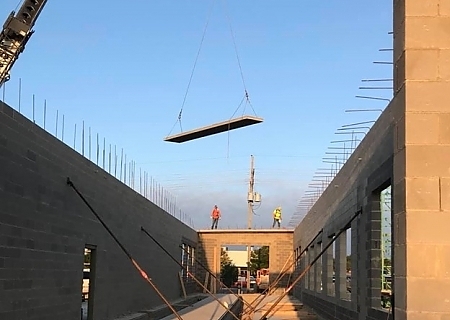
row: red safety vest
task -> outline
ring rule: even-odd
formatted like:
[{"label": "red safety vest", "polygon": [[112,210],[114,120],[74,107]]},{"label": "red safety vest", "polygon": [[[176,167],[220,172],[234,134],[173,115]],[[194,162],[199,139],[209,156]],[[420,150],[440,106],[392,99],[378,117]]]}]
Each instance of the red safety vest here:
[{"label": "red safety vest", "polygon": [[220,218],[220,210],[218,208],[214,208],[211,214],[211,215],[214,219],[219,218]]}]

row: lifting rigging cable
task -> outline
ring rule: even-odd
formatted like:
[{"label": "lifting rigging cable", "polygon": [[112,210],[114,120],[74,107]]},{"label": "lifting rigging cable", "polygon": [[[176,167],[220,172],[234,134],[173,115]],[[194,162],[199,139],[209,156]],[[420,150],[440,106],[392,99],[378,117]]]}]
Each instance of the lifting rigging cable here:
[{"label": "lifting rigging cable", "polygon": [[[229,120],[216,123],[212,125],[203,127],[185,132],[183,132],[181,121],[183,112],[187,97],[192,81],[193,76],[204,41],[207,30],[214,5],[216,0],[213,0],[202,36],[200,44],[190,76],[185,94],[183,100],[181,108],[176,121],[168,135],[163,141],[180,143],[224,132],[243,127],[259,123],[263,121],[263,119],[258,117],[250,101],[244,77],[240,59],[233,30],[227,8],[225,10],[225,14],[228,22],[235,53],[244,89],[244,95],[237,108]],[[245,106],[248,104],[251,108],[255,116],[245,116]],[[170,135],[178,122],[179,123],[181,132],[180,134]],[[233,118],[241,107],[244,102],[245,102],[243,113],[241,117]],[[226,7],[226,0],[224,0],[225,6]],[[229,136],[228,138],[228,145],[229,143]]]}]

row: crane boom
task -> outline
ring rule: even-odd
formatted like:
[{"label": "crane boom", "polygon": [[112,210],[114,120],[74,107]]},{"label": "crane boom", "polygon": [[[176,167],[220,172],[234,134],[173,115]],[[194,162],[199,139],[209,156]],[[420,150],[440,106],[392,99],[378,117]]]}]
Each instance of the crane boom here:
[{"label": "crane boom", "polygon": [[0,87],[9,80],[10,71],[19,56],[23,51],[28,40],[34,32],[32,29],[47,0],[25,0],[22,4],[18,12],[12,11],[3,26],[0,36]]}]

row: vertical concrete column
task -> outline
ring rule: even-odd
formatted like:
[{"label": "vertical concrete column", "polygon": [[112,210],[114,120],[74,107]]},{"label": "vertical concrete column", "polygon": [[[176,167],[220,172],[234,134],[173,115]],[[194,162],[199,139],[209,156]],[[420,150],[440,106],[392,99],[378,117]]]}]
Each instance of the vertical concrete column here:
[{"label": "vertical concrete column", "polygon": [[[214,253],[213,260],[213,267],[214,265],[213,271],[214,275],[219,279],[220,275],[220,262],[221,250],[221,246],[215,246],[213,250],[213,255]],[[213,293],[217,293],[217,280],[212,277],[211,276],[212,286],[211,292]]]},{"label": "vertical concrete column", "polygon": [[381,217],[382,219],[380,193],[376,192],[370,196],[371,205],[367,206],[370,211],[370,217],[366,222],[368,232],[366,264],[368,273],[367,276],[367,291],[366,289],[367,297],[367,305],[376,308],[380,308],[381,304],[381,293],[382,271],[381,267],[382,265],[382,238]]},{"label": "vertical concrete column", "polygon": [[[305,256],[304,259],[300,260],[302,261],[301,267],[303,271],[307,266],[309,263],[310,251],[312,251],[308,248],[309,249],[305,252]],[[305,289],[309,289],[309,284],[311,271],[309,271],[305,274],[304,279],[304,287]]]},{"label": "vertical concrete column", "polygon": [[357,217],[351,224],[350,236],[351,238],[351,251],[346,254],[351,256],[351,279],[350,283],[351,289],[350,297],[351,303],[353,310],[357,310],[358,305],[360,304],[359,289],[359,279],[358,275],[362,272],[362,261],[360,258],[359,252],[363,249],[361,239],[361,233],[364,233],[365,231],[362,225],[358,219],[362,219]]},{"label": "vertical concrete column", "polygon": [[[295,263],[293,265],[292,270],[291,279],[295,279],[298,268],[297,255],[298,257],[298,249],[294,244],[294,254],[293,258]],[[292,289],[291,291],[294,296],[296,296],[298,292],[298,290],[301,285],[301,281],[295,285]],[[292,284],[292,281],[291,282]]]},{"label": "vertical concrete column", "polygon": [[[322,272],[322,261],[323,255],[322,257],[318,259],[315,263],[315,268],[314,266],[315,271],[315,275],[314,279],[315,281],[314,290],[317,292],[321,292]],[[322,246],[322,242],[315,244],[315,257],[319,256]]]},{"label": "vertical concrete column", "polygon": [[[315,285],[315,280],[316,268],[314,267],[310,268],[310,269],[308,273],[309,275],[309,280],[308,289],[312,291],[314,291]],[[315,251],[316,251],[314,246],[313,246],[307,251],[309,252],[308,259],[308,264],[310,264],[313,260],[315,256]]]},{"label": "vertical concrete column", "polygon": [[346,284],[346,266],[347,262],[346,260],[347,252],[346,248],[347,244],[347,237],[345,232],[340,235],[336,241],[335,262],[335,268],[336,266],[335,275],[335,295],[337,299],[348,299]]},{"label": "vertical concrete column", "polygon": [[450,0],[394,0],[394,73],[396,135],[395,136],[393,193],[394,213],[394,269],[395,319],[438,319],[450,318],[450,231],[450,102]]},{"label": "vertical concrete column", "polygon": [[[335,295],[334,284],[332,280],[333,274],[333,250],[334,242],[326,251],[323,256],[323,261],[322,284],[322,292],[329,296],[333,296]],[[331,238],[327,238],[327,243],[331,242]]]}]

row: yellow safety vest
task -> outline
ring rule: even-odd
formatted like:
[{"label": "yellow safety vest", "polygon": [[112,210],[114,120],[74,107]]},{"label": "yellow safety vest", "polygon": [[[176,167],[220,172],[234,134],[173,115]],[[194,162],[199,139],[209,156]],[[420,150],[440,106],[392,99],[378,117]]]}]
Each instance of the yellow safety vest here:
[{"label": "yellow safety vest", "polygon": [[274,218],[278,220],[281,218],[281,210],[277,209],[275,209],[273,213]]}]

